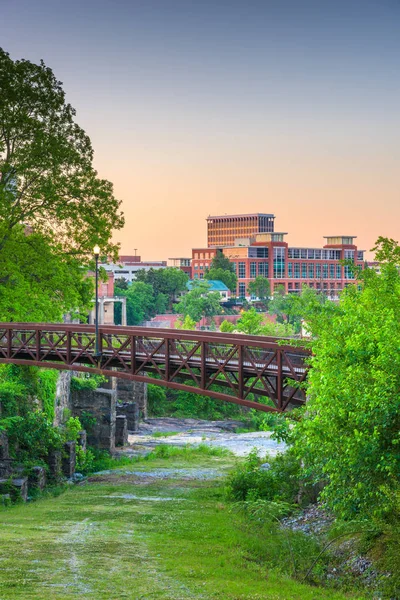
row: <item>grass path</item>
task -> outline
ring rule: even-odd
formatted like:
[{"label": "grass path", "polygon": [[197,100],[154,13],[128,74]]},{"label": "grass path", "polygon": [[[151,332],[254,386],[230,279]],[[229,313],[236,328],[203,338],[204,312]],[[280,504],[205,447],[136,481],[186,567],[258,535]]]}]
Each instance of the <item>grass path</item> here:
[{"label": "grass path", "polygon": [[[217,457],[199,457],[195,462],[178,458],[137,464],[124,470],[143,471],[144,476],[120,471],[94,477],[87,484],[73,487],[57,498],[45,498],[31,504],[12,507],[1,511],[0,558],[0,600],[28,599],[49,600],[78,598],[92,600],[124,599],[145,600],[159,599],[172,600],[313,600],[357,598],[332,591],[301,584],[267,568],[266,564],[257,560],[243,540],[243,534],[234,526],[231,513],[223,501],[221,479],[196,479],[190,477],[190,469],[227,469],[232,459]],[[173,467],[173,475],[162,479],[145,476],[145,472],[154,473],[165,467]]]}]

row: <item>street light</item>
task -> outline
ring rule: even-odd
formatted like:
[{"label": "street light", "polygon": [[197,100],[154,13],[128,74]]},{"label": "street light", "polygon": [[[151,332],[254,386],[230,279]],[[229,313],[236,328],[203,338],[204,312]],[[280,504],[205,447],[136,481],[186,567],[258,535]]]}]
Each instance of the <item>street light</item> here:
[{"label": "street light", "polygon": [[94,247],[93,251],[95,259],[95,356],[98,357],[100,356],[99,347],[99,325],[98,321],[99,317],[98,294],[98,265],[100,250],[99,246],[96,244]]}]

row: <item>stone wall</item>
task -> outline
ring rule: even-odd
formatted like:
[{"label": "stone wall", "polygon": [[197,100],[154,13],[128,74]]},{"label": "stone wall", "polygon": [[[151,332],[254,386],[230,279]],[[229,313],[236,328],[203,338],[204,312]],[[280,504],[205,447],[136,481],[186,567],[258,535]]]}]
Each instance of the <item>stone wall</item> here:
[{"label": "stone wall", "polygon": [[55,401],[55,413],[53,425],[58,426],[64,421],[63,416],[65,412],[65,409],[72,409],[70,397],[70,391],[71,379],[74,372],[68,371],[60,371],[57,383]]},{"label": "stone wall", "polygon": [[147,419],[147,384],[140,382],[132,381],[125,379],[117,379],[117,397],[120,404],[136,402],[138,406],[141,419]]},{"label": "stone wall", "polygon": [[117,396],[115,390],[102,388],[98,388],[94,390],[71,390],[72,409],[73,415],[80,417],[83,411],[88,412],[96,418],[96,423],[91,430],[87,432],[87,444],[113,452],[115,449],[115,432],[116,410],[116,402]]}]

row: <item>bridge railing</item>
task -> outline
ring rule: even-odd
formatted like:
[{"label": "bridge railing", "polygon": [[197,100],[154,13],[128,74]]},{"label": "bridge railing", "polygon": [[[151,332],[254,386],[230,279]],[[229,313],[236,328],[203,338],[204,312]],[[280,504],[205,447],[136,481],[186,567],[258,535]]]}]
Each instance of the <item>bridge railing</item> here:
[{"label": "bridge railing", "polygon": [[234,334],[134,327],[104,326],[99,327],[99,355],[96,355],[95,327],[91,325],[23,323],[2,323],[0,327],[0,362],[7,362],[104,373],[108,375],[122,377],[164,385],[171,388],[196,392],[261,410],[285,410],[291,406],[305,403],[305,394],[301,386],[306,377],[309,352],[303,348],[298,348],[275,338]]}]

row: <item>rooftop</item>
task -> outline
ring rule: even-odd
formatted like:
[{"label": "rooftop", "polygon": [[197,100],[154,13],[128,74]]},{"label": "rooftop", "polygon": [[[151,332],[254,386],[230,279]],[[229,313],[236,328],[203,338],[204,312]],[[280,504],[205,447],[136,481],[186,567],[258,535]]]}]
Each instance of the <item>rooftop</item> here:
[{"label": "rooftop", "polygon": [[213,216],[209,215],[206,220],[215,219],[228,218],[249,217],[260,217],[258,216],[275,218],[275,214],[265,213],[246,213],[248,214],[243,214],[229,215],[229,214]]},{"label": "rooftop", "polygon": [[203,283],[207,283],[210,287],[210,291],[229,291],[229,289],[222,281],[218,280],[189,280],[186,285],[186,286],[189,290],[193,289],[193,284]]}]

